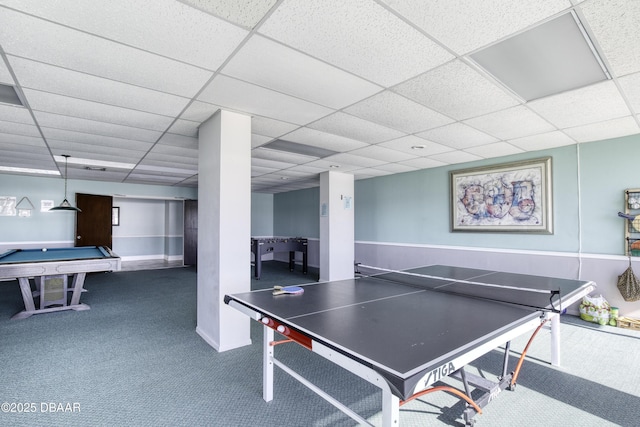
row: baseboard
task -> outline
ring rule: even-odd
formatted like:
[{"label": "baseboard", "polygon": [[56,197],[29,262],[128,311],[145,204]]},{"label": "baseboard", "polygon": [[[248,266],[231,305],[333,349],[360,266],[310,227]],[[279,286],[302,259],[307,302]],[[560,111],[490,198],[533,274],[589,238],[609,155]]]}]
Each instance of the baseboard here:
[{"label": "baseboard", "polygon": [[197,326],[196,329],[196,333],[208,344],[215,350],[218,352],[222,352],[246,346],[253,344],[252,343],[251,339],[244,340],[230,345],[222,346],[214,339],[207,334],[204,330]]}]

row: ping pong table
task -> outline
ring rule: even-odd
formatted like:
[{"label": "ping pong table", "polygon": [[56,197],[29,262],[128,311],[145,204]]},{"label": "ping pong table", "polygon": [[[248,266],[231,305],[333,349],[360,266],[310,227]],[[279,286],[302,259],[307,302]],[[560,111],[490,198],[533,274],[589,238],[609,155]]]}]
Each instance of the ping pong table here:
[{"label": "ping pong table", "polygon": [[[275,357],[275,344],[294,341],[382,389],[382,422],[384,426],[399,426],[400,406],[416,398],[435,391],[446,391],[466,401],[466,407],[461,415],[467,426],[474,425],[476,416],[502,390],[515,388],[517,378],[529,344],[546,321],[551,322],[552,363],[559,366],[559,314],[567,307],[595,289],[594,282],[437,265],[399,271],[393,271],[358,265],[354,279],[301,285],[305,292],[295,295],[273,295],[270,289],[253,291],[225,296],[225,303],[264,324],[263,343],[263,397],[265,401],[273,400],[273,366],[277,366],[361,424],[371,424],[366,420]],[[504,360],[502,374],[495,382],[466,372],[464,367],[481,356],[504,345]],[[513,372],[509,370],[510,340],[534,331]],[[463,386],[462,390],[442,383],[446,376],[459,379]],[[281,341],[274,341],[275,332],[284,337]]]}]

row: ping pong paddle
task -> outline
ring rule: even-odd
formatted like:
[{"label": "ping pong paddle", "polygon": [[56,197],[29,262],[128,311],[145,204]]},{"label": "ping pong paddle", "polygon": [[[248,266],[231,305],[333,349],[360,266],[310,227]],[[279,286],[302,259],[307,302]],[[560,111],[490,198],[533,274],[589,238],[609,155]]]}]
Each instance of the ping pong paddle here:
[{"label": "ping pong paddle", "polygon": [[633,228],[636,232],[640,232],[640,215],[627,214],[620,212],[618,212],[618,216],[619,216],[626,219],[630,221]]},{"label": "ping pong paddle", "polygon": [[303,293],[304,291],[305,290],[301,287],[297,286],[288,286],[284,287],[280,286],[274,286],[273,295],[277,295],[290,294],[294,295]]}]

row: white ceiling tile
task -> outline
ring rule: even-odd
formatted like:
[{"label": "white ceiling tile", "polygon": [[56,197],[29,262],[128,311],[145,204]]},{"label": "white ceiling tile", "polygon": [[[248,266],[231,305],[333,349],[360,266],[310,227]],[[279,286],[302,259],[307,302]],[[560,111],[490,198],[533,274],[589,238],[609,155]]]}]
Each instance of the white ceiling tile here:
[{"label": "white ceiling tile", "polygon": [[347,114],[340,112],[336,113],[310,124],[308,127],[352,139],[368,143],[373,144],[405,136],[402,132]]},{"label": "white ceiling tile", "polygon": [[[33,158],[27,155],[23,155],[19,153],[7,153],[7,155],[0,158],[0,165],[12,167],[25,168],[38,169],[44,171],[56,171],[59,173],[58,169],[50,156],[46,156],[42,155],[38,155]],[[56,175],[55,173],[51,174],[52,173],[41,172],[50,175]]]},{"label": "white ceiling tile", "polygon": [[85,166],[103,167],[107,167],[111,169],[130,169],[134,167],[136,163],[130,162],[125,163],[122,161],[98,161],[94,159],[87,158],[83,158],[78,156],[71,156],[67,158],[61,155],[54,156],[56,161],[59,165],[63,165],[68,163],[70,169],[74,169],[78,168],[83,170]]},{"label": "white ceiling tile", "polygon": [[346,112],[366,120],[408,133],[413,133],[441,126],[453,122],[454,120],[433,110],[399,95],[389,91],[385,91],[370,98],[360,102],[344,110]]},{"label": "white ceiling tile", "polygon": [[135,173],[132,173],[127,176],[126,183],[150,184],[152,185],[156,184],[167,185],[172,185],[179,182],[181,178],[177,178],[173,176],[159,174],[155,175]]},{"label": "white ceiling tile", "polygon": [[640,114],[640,73],[634,73],[618,79],[618,81],[624,92],[633,109],[636,114]]},{"label": "white ceiling tile", "polygon": [[298,165],[293,167],[287,170],[295,171],[299,171],[299,172],[311,175],[316,175],[326,170],[323,168],[311,166],[307,163],[308,164]]},{"label": "white ceiling tile", "polygon": [[362,165],[354,165],[346,163],[347,162],[338,161],[338,159],[332,159],[329,157],[326,158],[307,163],[305,166],[319,168],[325,171],[349,172],[353,170],[359,169],[363,167]]},{"label": "white ceiling tile", "polygon": [[554,131],[552,132],[515,139],[507,142],[518,147],[526,151],[534,151],[576,144],[575,141],[560,131]]},{"label": "white ceiling tile", "polygon": [[349,151],[369,145],[369,144],[349,138],[305,127],[301,127],[290,133],[284,135],[281,139],[288,141],[335,151],[340,152]]},{"label": "white ceiling tile", "polygon": [[76,0],[59,0],[55,2],[27,1],[9,1],[2,2],[22,11],[128,45],[212,70],[217,69],[249,32],[229,23],[176,1],[166,0],[115,0],[94,3],[87,7],[78,7]]},{"label": "white ceiling tile", "polygon": [[256,183],[267,183],[273,185],[281,185],[279,184],[285,185],[287,184],[286,180],[280,173],[280,171],[277,171],[277,172],[260,176],[257,180],[256,178]]},{"label": "white ceiling tile", "polygon": [[[140,161],[140,166],[127,182],[198,187],[198,126],[221,109],[252,116],[252,176],[266,175],[252,184],[253,190],[271,194],[319,186],[318,174],[329,169],[352,174],[359,179],[556,147],[640,134],[640,55],[636,36],[640,14],[637,0],[529,0],[518,2],[503,0],[472,1],[366,0],[219,0],[116,0],[84,8],[75,1],[0,0],[0,82],[7,80],[25,93],[26,108],[0,103],[0,164],[46,170],[54,168],[50,148],[61,166],[62,154],[70,154],[73,178],[125,182],[126,174]],[[614,77],[612,81],[523,104],[462,56],[565,13],[573,6]],[[335,151],[343,154],[311,161],[307,157],[262,147],[275,140]],[[84,165],[121,165],[116,173],[83,170]],[[47,139],[39,137],[36,124]]]},{"label": "white ceiling tile", "polygon": [[197,98],[201,101],[210,103],[233,109],[302,125],[318,119],[331,113],[331,109],[251,84],[225,76],[218,75]]},{"label": "white ceiling tile", "polygon": [[158,141],[158,145],[167,145],[175,147],[183,148],[187,148],[197,150],[199,146],[198,138],[181,135],[167,133],[162,136],[162,138]]},{"label": "white ceiling tile", "polygon": [[186,179],[186,178],[191,177],[197,174],[197,166],[186,165],[186,167],[182,167],[182,164],[175,164],[169,161],[164,161],[148,160],[146,158],[134,169],[133,174],[163,176],[172,177],[178,180]]},{"label": "white ceiling tile", "polygon": [[201,124],[223,107],[208,103],[197,101],[193,101],[182,114],[180,117],[183,119],[193,121]]},{"label": "white ceiling tile", "polygon": [[105,162],[118,163],[126,162],[134,164],[141,159],[144,153],[132,150],[126,150],[122,149],[116,150],[93,150],[91,146],[84,144],[80,144],[70,143],[66,141],[50,140],[49,144],[54,155],[60,155],[64,154],[72,157],[68,161],[83,162],[85,158],[90,160],[86,165],[101,166],[95,163]]},{"label": "white ceiling tile", "polygon": [[19,123],[30,124],[35,124],[28,110],[22,107],[4,104],[0,103],[0,119],[7,121]]},{"label": "white ceiling tile", "polygon": [[272,119],[257,116],[253,116],[251,125],[252,127],[252,132],[261,135],[269,136],[275,138],[279,137],[298,128],[300,126],[292,124]]},{"label": "white ceiling tile", "polygon": [[269,173],[279,170],[276,168],[270,168],[259,166],[252,166],[251,169],[251,176],[254,177],[260,176]]},{"label": "white ceiling tile", "polygon": [[400,162],[398,164],[419,169],[425,169],[438,167],[447,165],[449,163],[436,160],[429,158],[421,157],[419,158],[413,159]]},{"label": "white ceiling tile", "polygon": [[255,26],[278,0],[217,0],[213,1],[209,0],[181,0],[185,3],[218,16],[222,18],[240,25],[251,28]]},{"label": "white ceiling tile", "polygon": [[595,36],[605,57],[611,66],[613,73],[618,76],[640,71],[640,45],[638,41],[638,29],[640,25],[640,2],[627,0],[601,0],[588,2],[581,6],[587,24]]},{"label": "white ceiling tile", "polygon": [[365,157],[358,156],[347,153],[340,153],[321,159],[333,164],[337,164],[341,166],[339,171],[343,171],[343,166],[350,166],[362,168],[365,167],[374,167],[388,162]]},{"label": "white ceiling tile", "polygon": [[586,142],[602,140],[625,136],[640,133],[640,128],[633,116],[629,116],[602,122],[571,128],[564,129],[563,132],[578,142]]},{"label": "white ceiling tile", "polygon": [[0,133],[4,133],[11,134],[28,136],[37,137],[41,136],[39,132],[37,127],[33,124],[27,124],[14,122],[4,121],[0,120]]},{"label": "white ceiling tile", "polygon": [[278,43],[260,36],[253,36],[223,69],[221,73],[267,88],[332,108],[343,108],[382,90],[379,86]]},{"label": "white ceiling tile", "polygon": [[167,162],[172,162],[193,165],[198,165],[198,151],[190,148],[176,147],[169,145],[164,145],[156,144],[145,158],[145,160],[161,160]]},{"label": "white ceiling tile", "polygon": [[[541,133],[553,131],[555,127],[535,113],[523,106],[518,106],[470,119],[464,121],[464,123],[498,138],[503,140],[516,138]],[[519,124],[516,126],[512,125],[515,123]]]},{"label": "white ceiling tile", "polygon": [[498,141],[497,139],[485,133],[470,127],[462,123],[454,123],[449,125],[419,133],[417,136],[451,147],[459,149],[464,149],[475,146],[482,145]]},{"label": "white ceiling tile", "polygon": [[177,119],[171,126],[168,130],[168,132],[181,135],[198,138],[198,130],[200,123],[192,121],[180,119]]},{"label": "white ceiling tile", "polygon": [[305,172],[291,168],[288,169],[279,171],[278,170],[278,175],[285,177],[301,178],[302,177],[312,178],[317,176],[318,174],[317,173],[313,173]]},{"label": "white ceiling tile", "polygon": [[24,145],[31,146],[35,146],[46,147],[44,140],[40,137],[27,136],[4,133],[0,132],[0,142],[5,143]]},{"label": "white ceiling tile", "polygon": [[12,162],[26,162],[21,164],[34,168],[38,167],[39,168],[44,167],[53,169],[55,167],[51,160],[51,156],[46,147],[29,147],[29,153],[22,150],[9,150],[3,153],[2,159],[0,159],[0,164],[4,164],[8,159]]},{"label": "white ceiling tile", "polygon": [[442,66],[397,86],[393,90],[430,108],[456,119],[461,120],[501,110],[518,104],[517,100],[498,87],[472,68],[461,61],[456,60]]},{"label": "white ceiling tile", "polygon": [[35,111],[41,111],[99,121],[157,131],[164,131],[170,125],[172,121],[171,117],[138,111],[59,95],[29,89],[25,89],[24,93],[31,107]]},{"label": "white ceiling tile", "polygon": [[458,53],[463,54],[512,34],[570,7],[571,3],[567,0],[506,1],[502,0],[484,0],[480,2],[473,0],[453,0],[430,2],[419,0],[382,0],[426,32]]},{"label": "white ceiling tile", "polygon": [[296,164],[302,164],[307,163],[318,158],[315,157],[308,156],[282,151],[259,147],[253,150],[252,151],[252,158],[256,158],[272,160],[289,163]]},{"label": "white ceiling tile", "polygon": [[34,138],[29,141],[33,142],[29,144],[24,144],[22,140],[17,140],[13,142],[5,142],[1,141],[8,135],[0,133],[0,150],[3,154],[2,158],[6,156],[22,157],[25,159],[29,158],[31,153],[37,152],[38,153],[46,153],[50,160],[51,159],[51,155],[42,140],[38,141]]},{"label": "white ceiling tile", "polygon": [[117,157],[130,163],[134,163],[144,156],[151,146],[150,144],[144,144],[140,143],[136,144],[116,143],[112,140],[108,141],[108,144],[88,144],[84,141],[76,141],[65,139],[47,138],[48,143],[55,155],[75,153],[84,153],[82,157],[88,157],[97,160],[107,160],[102,157],[94,157],[98,155],[114,156],[114,153],[117,153]]},{"label": "white ceiling tile", "polygon": [[[407,165],[403,162],[399,163],[389,163],[377,166],[375,169],[381,170],[393,173],[401,173],[406,172],[413,171],[417,169],[416,167]],[[417,159],[416,157],[411,159]]]},{"label": "white ceiling tile", "polygon": [[0,143],[3,150],[3,155],[0,159],[0,163],[5,165],[7,160],[14,161],[20,161],[21,163],[20,167],[26,166],[35,168],[44,166],[54,168],[54,163],[48,150],[46,147],[30,146],[22,146],[14,144],[10,144]]},{"label": "white ceiling tile", "polygon": [[431,156],[432,159],[445,163],[450,164],[455,164],[469,162],[483,159],[482,157],[474,155],[470,153],[462,151],[452,151],[450,152],[438,154]]},{"label": "white ceiling tile", "polygon": [[162,132],[136,128],[98,121],[38,111],[35,111],[34,114],[38,123],[47,137],[51,135],[53,130],[66,130],[83,133],[87,137],[90,135],[112,137],[129,140],[133,140],[149,142],[155,142],[162,134]]},{"label": "white ceiling tile", "polygon": [[145,173],[152,172],[174,173],[180,175],[192,175],[198,173],[198,167],[197,152],[191,156],[178,156],[174,154],[167,154],[157,153],[154,148],[154,152],[149,153],[136,167],[136,172]]},{"label": "white ceiling tile", "polygon": [[291,167],[296,165],[293,163],[279,161],[267,159],[264,159],[252,157],[251,162],[252,166],[269,168],[278,169],[285,169]]},{"label": "white ceiling tile", "polygon": [[189,99],[115,81],[16,57],[9,55],[9,60],[13,69],[20,78],[21,87],[45,91],[76,98],[142,111],[165,115],[178,115],[186,105]]},{"label": "white ceiling tile", "polygon": [[523,150],[510,144],[506,142],[498,142],[485,145],[473,147],[466,149],[465,151],[478,156],[485,158],[490,158],[504,156],[521,153],[523,152]]},{"label": "white ceiling tile", "polygon": [[251,139],[251,147],[254,148],[258,147],[267,143],[273,140],[273,138],[271,137],[260,135],[253,133],[252,132]]},{"label": "white ceiling tile", "polygon": [[528,103],[529,107],[560,129],[599,122],[629,115],[630,111],[613,81],[607,81],[583,88],[536,100]]},{"label": "white ceiling tile", "polygon": [[390,175],[393,172],[375,168],[362,168],[364,169],[359,169],[352,172],[356,179],[365,179],[373,177]]},{"label": "white ceiling tile", "polygon": [[405,153],[405,152],[388,148],[378,145],[371,145],[366,147],[349,152],[350,155],[362,156],[365,157],[386,162],[395,162],[412,159],[418,156]]},{"label": "white ceiling tile", "polygon": [[452,151],[453,148],[412,135],[407,136],[378,144],[378,145],[407,153],[413,156],[420,156],[422,157],[440,153]]},{"label": "white ceiling tile", "polygon": [[3,48],[7,54],[11,54],[99,76],[177,95],[190,97],[194,95],[212,75],[211,71],[205,70],[121,44],[19,13],[4,9],[0,15],[0,36]]},{"label": "white ceiling tile", "polygon": [[325,61],[387,87],[398,83],[452,59],[452,55],[415,29],[376,3],[365,0],[352,0],[347,2],[340,0],[326,0],[319,2],[284,1],[260,28],[259,32]]},{"label": "white ceiling tile", "polygon": [[15,85],[16,84],[7,67],[6,66],[4,61],[0,61],[0,83],[11,85]]},{"label": "white ceiling tile", "polygon": [[123,182],[127,175],[128,171],[115,170],[108,170],[104,171],[96,170],[74,169],[69,169],[69,179],[75,179],[110,182]]},{"label": "white ceiling tile", "polygon": [[354,171],[350,173],[354,175],[354,180],[359,181],[357,180],[362,180],[366,179],[375,178],[375,176],[362,173],[356,173],[356,171]]},{"label": "white ceiling tile", "polygon": [[99,152],[103,148],[110,151],[129,150],[143,152],[148,151],[151,147],[151,143],[139,141],[135,141],[128,139],[114,138],[106,136],[96,135],[89,134],[56,129],[43,129],[48,142],[58,141],[70,144],[75,143],[86,146],[87,151],[95,150]]}]

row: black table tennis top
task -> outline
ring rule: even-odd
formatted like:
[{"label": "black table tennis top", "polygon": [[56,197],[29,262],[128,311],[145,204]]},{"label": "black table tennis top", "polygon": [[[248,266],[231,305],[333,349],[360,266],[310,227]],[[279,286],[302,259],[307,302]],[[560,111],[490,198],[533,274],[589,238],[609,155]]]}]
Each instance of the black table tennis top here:
[{"label": "black table tennis top", "polygon": [[[469,296],[459,295],[461,284],[452,283],[452,279],[558,291],[563,298],[594,284],[590,282],[445,266],[428,266],[407,271],[416,274],[445,277],[445,280],[403,275],[403,279],[411,284],[388,282],[396,273],[383,274],[384,280],[379,277],[361,277],[338,281],[303,284],[304,294],[272,296],[271,290],[254,291],[226,296],[225,301],[233,300],[302,333],[323,344],[378,371],[404,396],[416,384],[410,380],[490,340],[508,330],[519,326],[541,316],[540,310],[550,308],[549,295],[502,289],[464,285]],[[522,299],[520,306],[503,301]],[[454,293],[438,291],[444,285]],[[498,293],[505,295],[500,302],[496,300]]]}]

